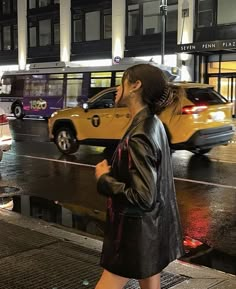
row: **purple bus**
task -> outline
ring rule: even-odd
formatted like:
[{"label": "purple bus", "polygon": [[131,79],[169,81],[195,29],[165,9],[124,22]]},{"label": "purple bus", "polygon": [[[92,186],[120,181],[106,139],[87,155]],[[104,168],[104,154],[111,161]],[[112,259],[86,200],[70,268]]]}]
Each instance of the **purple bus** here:
[{"label": "purple bus", "polygon": [[[0,105],[4,108],[7,113],[13,113],[16,118],[21,119],[26,116],[37,116],[45,118],[50,117],[53,112],[66,107],[72,107],[80,105],[93,95],[106,88],[119,85],[124,71],[135,62],[101,67],[68,67],[63,63],[59,63],[32,64],[29,70],[4,72],[1,80],[0,101]],[[175,68],[165,67],[161,67],[171,79],[179,76],[179,70]]]}]

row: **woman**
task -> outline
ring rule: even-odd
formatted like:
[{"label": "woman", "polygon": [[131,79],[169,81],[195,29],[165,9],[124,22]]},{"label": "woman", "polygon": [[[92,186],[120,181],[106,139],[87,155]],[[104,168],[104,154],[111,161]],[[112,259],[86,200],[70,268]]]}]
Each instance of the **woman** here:
[{"label": "woman", "polygon": [[126,70],[122,79],[122,85],[117,88],[116,103],[126,104],[131,114],[132,122],[117,148],[110,168],[106,160],[96,165],[96,174],[98,192],[108,197],[107,217],[101,261],[101,266],[105,269],[95,289],[122,289],[130,278],[138,279],[141,289],[160,289],[160,273],[170,262],[183,255],[182,237],[174,186],[169,144],[163,125],[157,116],[165,107],[173,103],[177,99],[170,86],[166,81],[163,72],[155,66],[147,64],[138,64]]}]

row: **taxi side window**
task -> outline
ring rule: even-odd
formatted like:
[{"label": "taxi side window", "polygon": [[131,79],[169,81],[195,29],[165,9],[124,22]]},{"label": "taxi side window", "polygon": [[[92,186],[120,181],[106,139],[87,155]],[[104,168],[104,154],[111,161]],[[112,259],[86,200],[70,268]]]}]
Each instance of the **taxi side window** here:
[{"label": "taxi side window", "polygon": [[114,107],[115,103],[115,92],[110,92],[106,93],[95,102],[92,106],[93,110],[94,109],[111,108]]}]

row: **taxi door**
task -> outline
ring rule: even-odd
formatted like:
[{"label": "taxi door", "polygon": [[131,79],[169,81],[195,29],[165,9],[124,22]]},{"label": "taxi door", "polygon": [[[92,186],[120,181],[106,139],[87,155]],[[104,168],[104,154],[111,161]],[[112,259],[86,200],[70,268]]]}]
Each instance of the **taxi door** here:
[{"label": "taxi door", "polygon": [[80,137],[90,139],[120,139],[123,135],[128,127],[130,122],[130,115],[128,111],[127,107],[115,107],[115,90],[110,90],[112,91],[107,91],[100,95],[99,99],[97,99],[83,116],[83,122],[80,118],[80,126],[79,130],[80,134]]}]

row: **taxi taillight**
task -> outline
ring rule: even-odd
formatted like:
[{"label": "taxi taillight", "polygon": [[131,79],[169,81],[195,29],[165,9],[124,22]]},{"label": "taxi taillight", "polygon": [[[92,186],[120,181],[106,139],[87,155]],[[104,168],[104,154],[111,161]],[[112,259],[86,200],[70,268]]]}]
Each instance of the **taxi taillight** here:
[{"label": "taxi taillight", "polygon": [[8,120],[5,114],[1,115],[0,116],[0,124],[7,124],[8,122]]},{"label": "taxi taillight", "polygon": [[202,112],[208,108],[208,106],[206,105],[193,105],[191,106],[184,106],[182,109],[182,114],[198,114]]}]

